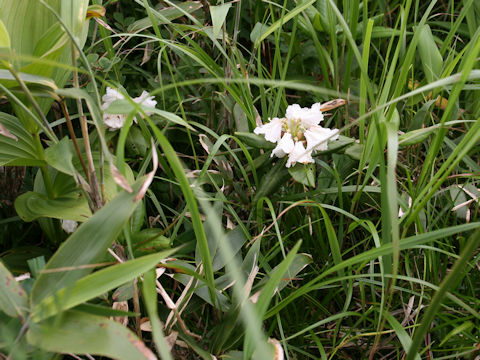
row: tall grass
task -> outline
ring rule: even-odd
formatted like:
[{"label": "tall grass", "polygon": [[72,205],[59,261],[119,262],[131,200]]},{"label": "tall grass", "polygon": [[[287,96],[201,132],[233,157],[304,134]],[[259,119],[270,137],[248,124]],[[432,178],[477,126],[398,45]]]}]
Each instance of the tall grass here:
[{"label": "tall grass", "polygon": [[[272,344],[279,343],[286,359],[422,359],[475,358],[478,354],[480,315],[478,263],[479,228],[480,120],[479,91],[480,7],[477,1],[358,1],[323,0],[270,2],[257,0],[230,2],[188,2],[135,0],[103,3],[107,10],[105,20],[92,25],[79,69],[84,89],[96,98],[109,86],[123,86],[133,97],[145,89],[155,96],[164,115],[144,116],[135,126],[133,119],[117,134],[98,135],[104,152],[112,150],[118,168],[125,173],[124,162],[138,175],[147,174],[152,157],[151,142],[159,155],[160,168],[144,200],[144,213],[138,217],[142,228],[159,227],[171,247],[179,247],[174,260],[164,265],[171,276],[162,275],[158,280],[174,302],[174,309],[155,295],[159,288],[152,271],[143,276],[141,317],[150,322],[152,332],[141,334],[146,344],[164,358],[169,358],[165,336],[170,341],[172,358],[268,359],[275,356]],[[248,135],[259,123],[284,114],[287,105],[297,103],[306,106],[343,97],[348,103],[325,116],[326,126],[339,128],[346,145],[315,157],[314,186],[295,181],[280,159],[270,158],[270,149]],[[127,257],[132,259],[135,235],[132,219],[117,241],[129,249]],[[12,225],[20,220],[10,216],[0,223]],[[4,251],[9,243],[2,234]]]}]

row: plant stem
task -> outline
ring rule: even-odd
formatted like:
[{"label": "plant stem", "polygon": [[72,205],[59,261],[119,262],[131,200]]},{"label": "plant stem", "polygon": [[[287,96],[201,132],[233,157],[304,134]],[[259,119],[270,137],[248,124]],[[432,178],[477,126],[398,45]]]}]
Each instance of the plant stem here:
[{"label": "plant stem", "polygon": [[[84,114],[81,99],[76,99],[78,111],[79,112],[82,135],[84,142],[84,148],[87,160],[88,167],[88,171],[86,172],[92,192],[93,197],[93,201],[96,209],[103,207],[103,202],[100,190],[98,179],[96,173],[90,144],[87,120]],[[72,63],[74,68],[73,73],[73,80],[75,88],[80,88],[78,79],[78,75],[76,57],[76,53],[75,48],[72,43]]]}]

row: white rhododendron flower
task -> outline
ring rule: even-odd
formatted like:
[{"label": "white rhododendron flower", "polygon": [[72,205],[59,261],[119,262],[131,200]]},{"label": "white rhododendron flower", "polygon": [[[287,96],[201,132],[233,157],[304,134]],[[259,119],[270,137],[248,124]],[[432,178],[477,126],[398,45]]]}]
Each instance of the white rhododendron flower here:
[{"label": "white rhododendron flower", "polygon": [[74,232],[78,226],[78,224],[76,221],[72,220],[63,220],[61,221],[63,230],[67,233],[69,233],[69,234]]},{"label": "white rhododendron flower", "polygon": [[[154,108],[155,108],[157,104],[157,100],[154,100],[154,96],[150,96],[150,95],[147,91],[143,91],[141,95],[140,96],[133,99],[135,102],[147,107]],[[153,113],[154,112],[146,111],[147,116],[148,115],[152,115]]]},{"label": "white rhododendron flower", "polygon": [[319,103],[314,103],[311,108],[301,108],[298,104],[294,104],[287,107],[285,117],[289,120],[300,121],[304,127],[308,127],[312,125],[318,125],[324,119],[322,111],[320,110],[321,104]]},{"label": "white rhododendron flower", "polygon": [[[112,114],[104,113],[103,118],[104,123],[111,131],[119,129],[123,126],[127,118],[127,114]],[[107,87],[105,95],[102,97],[103,103],[101,107],[102,110],[106,110],[113,102],[117,100],[121,100],[125,99],[124,95],[114,89]],[[147,91],[143,91],[141,95],[132,100],[138,104],[143,105],[147,107],[155,108],[157,103],[154,99],[154,96],[150,96],[150,95]],[[146,115],[152,115],[154,112],[146,111]]]},{"label": "white rhododendron flower", "polygon": [[312,156],[311,157],[312,151],[307,151],[303,144],[303,142],[299,141],[297,141],[294,146],[293,150],[290,153],[285,167],[289,167],[293,165],[297,162],[304,163],[302,164],[312,163],[314,162]]},{"label": "white rhododendron flower", "polygon": [[317,151],[324,151],[328,149],[327,139],[332,141],[338,139],[338,130],[336,129],[323,128],[323,127],[317,125],[313,125],[309,129],[305,131],[304,135],[306,139],[307,143],[307,148]]},{"label": "white rhododendron flower", "polygon": [[268,123],[262,125],[262,126],[254,128],[254,133],[258,135],[260,134],[264,134],[266,140],[275,143],[281,139],[281,135],[284,122],[284,119],[274,118],[275,119],[271,119]]},{"label": "white rhododendron flower", "polygon": [[290,153],[294,148],[295,144],[293,140],[292,136],[290,133],[286,132],[278,143],[276,147],[272,152],[271,157],[274,155],[282,159],[285,155]]},{"label": "white rhododendron flower", "polygon": [[328,140],[338,140],[338,130],[334,129],[324,128],[319,125],[324,118],[320,103],[314,103],[311,108],[303,108],[296,104],[291,105],[287,107],[285,118],[273,118],[267,123],[255,128],[254,133],[258,135],[263,134],[266,140],[278,144],[273,150],[271,156],[276,156],[282,158],[288,154],[286,167],[294,166],[297,162],[305,164],[314,162],[312,155],[312,151],[325,151],[328,147]]}]

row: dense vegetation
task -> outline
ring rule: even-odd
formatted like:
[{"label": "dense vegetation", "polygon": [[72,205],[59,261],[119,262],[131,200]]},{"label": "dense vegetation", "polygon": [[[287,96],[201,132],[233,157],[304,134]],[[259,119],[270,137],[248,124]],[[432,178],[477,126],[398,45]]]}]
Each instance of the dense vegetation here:
[{"label": "dense vegetation", "polygon": [[[0,359],[106,358],[125,359],[251,359],[477,359],[480,347],[479,203],[480,191],[480,3],[476,1],[363,0],[203,1],[0,0]],[[312,148],[311,138],[320,139]]]}]

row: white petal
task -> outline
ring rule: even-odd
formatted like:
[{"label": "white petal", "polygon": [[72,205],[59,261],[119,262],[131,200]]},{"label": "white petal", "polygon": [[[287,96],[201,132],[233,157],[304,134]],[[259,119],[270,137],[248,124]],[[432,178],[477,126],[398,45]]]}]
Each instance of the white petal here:
[{"label": "white petal", "polygon": [[321,104],[319,103],[314,103],[311,108],[301,108],[298,104],[294,104],[287,107],[286,112],[286,118],[290,120],[301,120],[303,126],[308,127],[314,125],[318,125],[324,119],[322,111],[320,110]]},{"label": "white petal", "polygon": [[286,110],[286,118],[290,120],[291,119],[298,119],[302,111],[302,108],[297,104],[291,104],[293,105],[289,105]]},{"label": "white petal", "polygon": [[72,220],[62,220],[62,227],[65,232],[69,233],[73,233],[76,229],[78,225],[78,224],[76,221]]},{"label": "white petal", "polygon": [[[157,102],[158,101],[154,100],[154,96],[150,96],[150,95],[147,91],[143,91],[141,95],[140,96],[133,99],[136,103],[143,105],[147,107],[155,108],[157,104]],[[146,112],[147,115],[151,115],[154,113],[147,111]]]},{"label": "white petal", "polygon": [[259,134],[264,134],[266,140],[275,143],[281,139],[281,134],[283,126],[284,119],[274,118],[275,119],[271,119],[268,123],[264,124],[261,126],[254,129],[254,133],[258,135]]},{"label": "white petal", "polygon": [[290,153],[285,167],[289,167],[295,165],[297,161],[304,164],[309,163],[313,163],[314,161],[311,155],[312,151],[310,150],[306,150],[302,142],[300,141],[299,141],[295,143],[294,148]]},{"label": "white petal", "polygon": [[112,131],[115,130],[122,128],[126,120],[127,115],[125,114],[104,114],[103,117],[103,121],[106,127]]},{"label": "white petal", "polygon": [[109,87],[108,88],[107,86],[105,95],[102,96],[103,103],[101,107],[102,110],[105,110],[112,103],[116,100],[120,100],[124,99],[124,97],[121,93],[116,90]]},{"label": "white petal", "polygon": [[274,155],[280,158],[282,158],[287,154],[288,154],[292,151],[294,147],[294,144],[291,133],[285,133],[281,139],[278,143],[276,147],[272,152],[271,157]]},{"label": "white petal", "polygon": [[314,125],[309,128],[304,134],[307,141],[307,148],[313,150],[319,151],[323,151],[327,150],[328,146],[328,140],[332,141],[338,139],[338,129],[334,129],[324,128],[318,125]]}]

